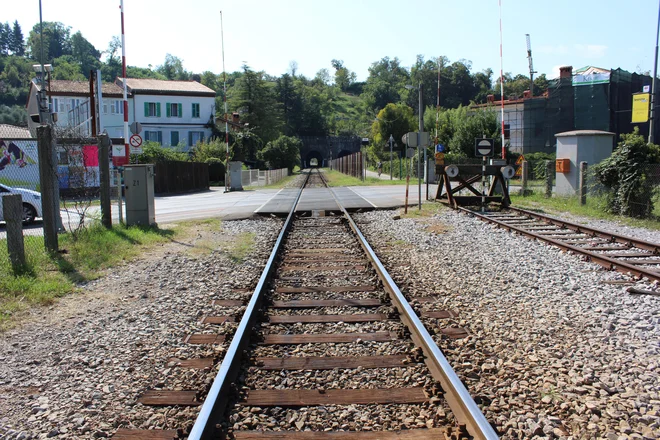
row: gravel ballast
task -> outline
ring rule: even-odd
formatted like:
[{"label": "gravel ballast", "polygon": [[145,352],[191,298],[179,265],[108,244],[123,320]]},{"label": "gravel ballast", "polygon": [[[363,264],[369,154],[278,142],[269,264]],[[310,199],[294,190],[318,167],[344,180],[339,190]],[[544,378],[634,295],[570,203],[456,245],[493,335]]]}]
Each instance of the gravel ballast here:
[{"label": "gravel ballast", "polygon": [[[212,325],[199,323],[206,312],[218,315],[237,313],[241,308],[211,307],[212,299],[246,299],[250,294],[235,290],[254,288],[282,224],[278,218],[222,223],[222,230],[199,229],[194,238],[168,244],[123,267],[111,270],[110,275],[81,287],[80,292],[65,298],[48,308],[35,309],[24,324],[0,337],[0,438],[13,439],[49,438],[86,439],[110,437],[117,428],[168,429],[185,428],[194,420],[199,408],[153,408],[137,403],[138,398],[146,389],[202,389],[214,378],[216,371],[198,371],[170,367],[169,358],[222,357],[228,343],[215,346],[183,344],[184,336],[192,332],[217,333],[233,332],[231,325]],[[246,233],[254,234],[254,247],[242,262],[225,247],[234,239],[240,240]]]},{"label": "gravel ballast", "polygon": [[[440,346],[489,420],[505,439],[560,438],[660,439],[660,382],[657,377],[660,360],[660,309],[657,297],[628,295],[622,286],[603,284],[604,280],[625,278],[621,273],[603,271],[597,266],[552,247],[496,228],[466,215],[447,210],[431,218],[394,220],[394,211],[369,212],[356,216],[361,228],[407,297],[436,295],[437,302],[417,304],[417,311],[451,309],[458,313],[457,318],[446,320],[424,320]],[[465,339],[449,339],[434,330],[444,326],[463,327],[469,332]],[[660,241],[654,233],[635,232],[650,241]],[[640,282],[639,287],[655,289],[655,284]]]}]

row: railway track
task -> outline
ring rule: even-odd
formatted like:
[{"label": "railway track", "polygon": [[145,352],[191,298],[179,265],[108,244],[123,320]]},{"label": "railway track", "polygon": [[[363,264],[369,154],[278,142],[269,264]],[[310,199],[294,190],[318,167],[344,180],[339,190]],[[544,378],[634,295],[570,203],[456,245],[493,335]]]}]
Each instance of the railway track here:
[{"label": "railway track", "polygon": [[498,226],[551,244],[565,250],[579,254],[609,270],[615,270],[641,278],[660,281],[660,245],[592,228],[522,209],[510,207],[500,212],[489,212],[483,213],[465,208],[459,207],[460,211],[473,215],[482,220]]},{"label": "railway track", "polygon": [[[344,209],[343,216],[295,215],[296,201],[285,223],[218,370],[216,377],[204,399],[199,414],[187,438],[192,439],[222,438],[247,439],[438,439],[461,438],[494,439],[498,437],[442,354],[424,325],[378,259],[353,220]],[[115,438],[185,438],[185,432],[164,431],[151,437],[140,437],[137,432],[121,431]],[[306,185],[325,185],[322,174],[317,171],[308,173]],[[452,311],[437,311],[423,319],[451,318]],[[219,324],[229,317],[206,317]],[[184,398],[202,401],[198,394]],[[149,393],[156,398],[159,392]]]}]

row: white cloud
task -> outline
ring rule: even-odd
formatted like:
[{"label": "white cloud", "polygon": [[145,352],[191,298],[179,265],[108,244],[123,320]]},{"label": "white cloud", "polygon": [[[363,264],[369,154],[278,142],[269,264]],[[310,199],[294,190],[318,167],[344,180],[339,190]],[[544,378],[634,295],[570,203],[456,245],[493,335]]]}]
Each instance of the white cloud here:
[{"label": "white cloud", "polygon": [[582,44],[575,44],[574,48],[577,55],[587,58],[603,58],[608,47],[604,45],[596,45],[590,44],[586,45]]}]

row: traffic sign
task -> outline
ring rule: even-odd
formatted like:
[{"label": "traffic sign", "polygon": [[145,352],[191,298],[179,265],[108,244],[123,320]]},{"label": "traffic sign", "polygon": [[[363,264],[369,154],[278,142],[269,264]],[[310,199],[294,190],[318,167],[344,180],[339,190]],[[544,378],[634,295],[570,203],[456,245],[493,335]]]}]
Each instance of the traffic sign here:
[{"label": "traffic sign", "polygon": [[141,133],[142,129],[142,124],[136,121],[130,125],[130,130],[132,134],[138,135]]},{"label": "traffic sign", "polygon": [[437,152],[436,154],[435,152],[435,164],[438,165],[444,165],[444,160],[445,154],[441,152]]},{"label": "traffic sign", "polygon": [[407,148],[406,158],[413,158],[415,155],[415,148]]},{"label": "traffic sign", "polygon": [[410,132],[403,135],[402,139],[403,143],[410,147],[415,147],[419,146],[422,147],[430,145],[430,136],[428,132]]},{"label": "traffic sign", "polygon": [[437,144],[435,147],[436,154],[437,153],[444,153],[445,149],[445,147],[441,144]]},{"label": "traffic sign", "polygon": [[515,176],[521,177],[522,175],[522,164],[525,159],[523,155],[521,154],[517,160],[516,159],[515,165],[518,166],[518,167],[515,172]]},{"label": "traffic sign", "polygon": [[141,146],[143,141],[142,140],[141,136],[137,134],[135,134],[131,136],[129,140],[130,146],[134,148],[137,148]]},{"label": "traffic sign", "polygon": [[480,157],[489,157],[493,155],[494,151],[494,139],[490,138],[475,138],[475,156]]}]

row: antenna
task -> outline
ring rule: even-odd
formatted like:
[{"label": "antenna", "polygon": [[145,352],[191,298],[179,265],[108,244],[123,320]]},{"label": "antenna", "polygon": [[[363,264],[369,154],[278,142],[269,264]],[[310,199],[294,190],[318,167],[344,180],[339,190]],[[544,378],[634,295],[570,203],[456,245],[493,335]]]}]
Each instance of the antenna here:
[{"label": "antenna", "polygon": [[526,36],[527,50],[527,56],[529,64],[530,82],[530,96],[533,96],[533,91],[534,83],[533,79],[534,73],[537,73],[533,68],[532,50],[531,49],[530,34],[525,34]]}]

